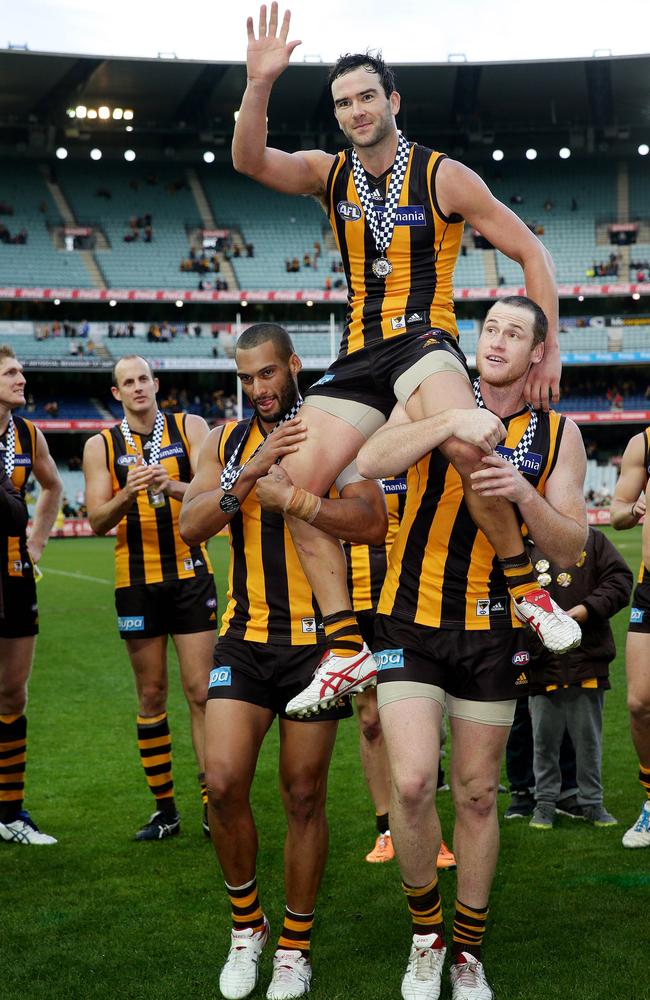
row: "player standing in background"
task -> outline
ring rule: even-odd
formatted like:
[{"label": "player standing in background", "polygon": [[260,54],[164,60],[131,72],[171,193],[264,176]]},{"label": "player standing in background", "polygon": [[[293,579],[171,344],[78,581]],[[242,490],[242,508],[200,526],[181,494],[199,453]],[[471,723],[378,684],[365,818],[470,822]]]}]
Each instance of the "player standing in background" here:
[{"label": "player standing in background", "polygon": [[117,525],[115,600],[120,634],[125,641],[134,675],[139,704],[137,728],[140,759],[157,808],[147,823],[134,835],[137,840],[160,840],[180,832],[180,818],[175,804],[172,770],[172,748],[167,712],[167,642],[171,634],[179,660],[181,680],[190,712],[191,730],[204,809],[203,826],[207,836],[207,796],[204,773],[204,738],[205,706],[217,618],[217,597],[206,546],[186,546],[177,530],[181,501],[194,472],[200,449],[209,429],[200,416],[184,414],[162,414],[157,405],[158,382],[144,358],[130,354],[118,360],[113,369],[112,395],[123,404],[124,418],[120,424],[89,439],[84,450],[87,513],[94,532],[101,536]]},{"label": "player standing in background", "polygon": [[[529,398],[547,410],[549,393],[559,399],[560,358],[557,331],[557,297],[550,255],[520,219],[494,198],[475,172],[437,152],[408,141],[395,125],[401,102],[390,68],[369,53],[341,57],[329,75],[335,115],[351,148],[334,156],[318,149],[290,154],[267,146],[267,122],[270,93],[299,42],[288,42],[290,12],[279,25],[278,4],[260,8],[258,36],[248,17],[247,82],[235,128],[232,147],[234,168],[273,189],[290,194],[312,195],[325,206],[342,258],[349,288],[349,311],[338,358],[308,394],[302,418],[310,434],[305,446],[283,460],[293,482],[322,497],[341,470],[354,458],[364,440],[386,421],[397,398],[415,422],[450,408],[476,408],[458,337],[453,304],[452,278],[466,220],[523,268],[527,289],[550,319],[547,354],[525,384]],[[374,682],[374,665],[353,614],[346,585],[345,561],[338,541],[295,519],[288,521],[300,558],[324,617],[329,652],[309,688],[288,707],[292,714],[324,705],[335,684],[337,693]],[[538,584],[524,549],[513,507],[501,497],[482,497],[472,490],[470,476],[481,459],[478,450],[453,438],[441,446],[461,477],[470,515],[494,545],[519,616],[536,628],[558,653],[579,642],[579,626],[554,608]]]},{"label": "player standing in background", "polygon": [[611,507],[611,524],[618,530],[634,528],[645,517],[642,532],[642,559],[631,609],[626,648],[627,697],[632,738],[639,762],[639,779],[646,797],[637,821],[623,836],[623,846],[630,848],[650,847],[650,524],[647,517],[647,500],[650,471],[650,427],[629,441],[623,456],[620,475]]},{"label": "player standing in background", "polygon": [[28,540],[25,528],[15,534],[7,533],[5,528],[0,535],[0,573],[4,598],[4,619],[0,619],[0,840],[28,845],[57,843],[55,839],[41,832],[23,807],[27,744],[27,691],[38,630],[38,612],[34,568],[41,556],[57,514],[62,494],[62,483],[44,437],[31,421],[12,414],[25,403],[25,376],[12,348],[0,345],[0,460],[7,475],[24,499],[27,482],[32,472],[41,488]]}]

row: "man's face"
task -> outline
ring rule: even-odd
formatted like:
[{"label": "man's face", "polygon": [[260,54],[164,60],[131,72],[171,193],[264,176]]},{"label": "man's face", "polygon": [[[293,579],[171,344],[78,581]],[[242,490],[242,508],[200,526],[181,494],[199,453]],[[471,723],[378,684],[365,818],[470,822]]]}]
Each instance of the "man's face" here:
[{"label": "man's face", "polygon": [[396,131],[395,118],[400,106],[400,97],[395,91],[387,99],[377,73],[359,67],[333,80],[332,89],[336,119],[347,140],[357,148],[372,148],[388,135]]},{"label": "man's face", "polygon": [[280,359],[272,342],[268,341],[253,348],[236,351],[237,372],[243,391],[251,403],[258,417],[263,423],[275,424],[286,415],[298,398],[297,375],[302,365],[294,353],[286,362]]},{"label": "man's face", "polygon": [[148,365],[143,358],[132,358],[118,362],[116,373],[117,386],[112,386],[112,395],[121,402],[125,410],[135,414],[144,413],[156,405],[156,396],[159,386],[158,379],[153,377]]},{"label": "man's face", "polygon": [[24,392],[26,381],[21,364],[16,358],[6,357],[0,360],[0,403],[10,410],[17,408],[25,404],[25,396]]},{"label": "man's face", "polygon": [[525,376],[531,365],[541,361],[544,351],[543,343],[533,346],[533,336],[534,314],[529,308],[496,303],[487,314],[477,345],[477,367],[481,377],[487,384],[497,387],[509,386]]}]

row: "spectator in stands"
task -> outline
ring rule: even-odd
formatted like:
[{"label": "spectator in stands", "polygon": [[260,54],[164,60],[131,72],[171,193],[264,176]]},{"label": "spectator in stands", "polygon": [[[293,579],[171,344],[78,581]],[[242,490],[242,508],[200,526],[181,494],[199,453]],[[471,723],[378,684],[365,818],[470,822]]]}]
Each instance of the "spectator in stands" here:
[{"label": "spectator in stands", "polygon": [[245,243],[246,255],[249,258],[253,258],[255,254],[254,253],[254,243],[250,242]]},{"label": "spectator in stands", "polygon": [[571,198],[570,208],[570,212],[574,212],[578,210],[578,205],[577,201],[575,197]]},{"label": "spectator in stands", "polygon": [[93,340],[89,339],[86,346],[86,355],[90,357],[95,357],[95,350],[96,346]]},{"label": "spectator in stands", "polygon": [[48,416],[54,418],[58,417],[59,410],[59,406],[58,401],[54,400],[50,401],[44,405],[44,409]]},{"label": "spectator in stands", "polygon": [[126,329],[128,338],[133,338],[135,335],[135,329],[133,321],[128,321]]},{"label": "spectator in stands", "polygon": [[548,212],[552,211],[555,206],[555,202],[551,198],[547,198],[544,203],[544,211]]},{"label": "spectator in stands", "polygon": [[524,203],[524,198],[520,194],[514,193],[516,194],[511,195],[509,201],[510,199],[510,204],[515,205],[520,205]]},{"label": "spectator in stands", "polygon": [[326,275],[324,287],[326,291],[327,291],[331,290],[332,286],[332,282],[330,277]]},{"label": "spectator in stands", "polygon": [[111,200],[112,197],[112,193],[110,189],[106,187],[99,187],[96,192],[96,197],[102,198],[106,200]]},{"label": "spectator in stands", "polygon": [[62,513],[65,518],[75,518],[77,515],[77,508],[72,505],[65,495],[62,499]]},{"label": "spectator in stands", "polygon": [[235,244],[233,248],[232,253],[233,257],[238,258],[241,256],[241,252],[239,244]]},{"label": "spectator in stands", "polygon": [[605,690],[609,689],[609,665],[617,653],[609,619],[628,604],[633,584],[633,576],[625,561],[611,542],[598,529],[590,528],[585,548],[575,566],[568,571],[559,572],[560,568],[535,547],[531,559],[534,565],[544,562],[550,581],[547,585],[552,598],[582,625],[582,640],[579,647],[560,657],[547,652],[530,636],[534,651],[531,673],[531,693],[530,706],[534,738],[534,766],[537,803],[529,826],[549,830],[553,825],[560,786],[559,752],[565,728],[569,731],[576,753],[578,800],[584,818],[598,827],[614,826],[618,821],[604,808],[601,778],[602,748],[602,718]]},{"label": "spectator in stands", "polygon": [[306,269],[311,267],[311,257],[308,251],[303,254],[303,265]]},{"label": "spectator in stands", "polygon": [[152,226],[146,225],[143,231],[143,241],[146,243],[151,243],[153,238]]},{"label": "spectator in stands", "polygon": [[195,337],[200,337],[202,333],[202,328],[200,324],[195,324],[193,328]]}]

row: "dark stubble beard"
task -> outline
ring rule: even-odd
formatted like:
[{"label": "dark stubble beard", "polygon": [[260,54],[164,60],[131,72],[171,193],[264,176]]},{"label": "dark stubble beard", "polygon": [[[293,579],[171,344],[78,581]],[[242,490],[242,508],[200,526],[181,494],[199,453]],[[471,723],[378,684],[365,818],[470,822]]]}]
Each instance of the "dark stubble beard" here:
[{"label": "dark stubble beard", "polygon": [[276,423],[283,419],[291,409],[296,402],[299,394],[297,384],[292,376],[289,372],[281,389],[277,394],[278,396],[277,407],[273,414],[263,414],[258,408],[255,402],[251,402],[258,418],[264,423]]}]

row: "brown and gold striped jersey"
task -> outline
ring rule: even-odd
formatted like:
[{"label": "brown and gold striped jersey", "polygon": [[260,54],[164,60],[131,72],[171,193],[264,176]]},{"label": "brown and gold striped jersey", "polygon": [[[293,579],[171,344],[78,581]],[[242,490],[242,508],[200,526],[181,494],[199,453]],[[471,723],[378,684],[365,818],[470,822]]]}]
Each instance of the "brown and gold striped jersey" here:
[{"label": "brown and gold striped jersey", "polygon": [[[15,438],[15,460],[11,479],[14,485],[20,492],[24,500],[27,484],[31,474],[36,454],[36,429],[32,422],[14,414]],[[31,577],[33,573],[30,557],[27,548],[27,535],[24,531],[20,536],[0,536],[0,572],[11,577],[21,577],[27,574]],[[4,462],[7,432],[0,437],[0,461]]]},{"label": "brown and gold striped jersey", "polygon": [[[149,504],[146,491],[141,491],[117,528],[117,540],[115,552],[116,588],[142,584],[150,584],[209,575],[212,571],[205,545],[189,546],[182,540],[178,528],[181,501],[167,496],[164,507],[154,508]],[[190,449],[185,429],[185,414],[164,414],[165,424],[158,460],[167,470],[172,480],[189,483],[192,475],[189,453]],[[105,447],[107,466],[112,478],[113,496],[124,487],[129,466],[136,462],[138,453],[146,457],[152,436],[132,435],[138,452],[134,452],[126,442],[118,425],[101,433]]]},{"label": "brown and gold striped jersey", "polygon": [[[460,215],[443,215],[436,196],[436,173],[446,155],[412,143],[396,216],[395,228],[387,254],[393,266],[392,273],[384,279],[373,275],[372,262],[379,256],[354,184],[351,149],[338,153],[328,178],[326,196],[329,219],[340,253],[348,283],[348,310],[339,357],[406,332],[416,332],[436,327],[458,337],[453,300],[453,273],[461,244],[464,222]],[[367,177],[377,214],[383,213],[390,176],[389,170],[379,178]]]},{"label": "brown and gold striped jersey", "polygon": [[[460,476],[440,452],[436,449],[409,470],[406,504],[402,522],[391,550],[386,579],[377,612],[435,628],[475,630],[521,627],[511,605],[506,582],[493,549],[484,534],[477,529],[465,504]],[[552,411],[538,414],[537,426],[520,472],[542,494],[546,481],[556,464],[565,418]],[[508,430],[503,453],[507,454],[519,444],[530,420],[530,411],[526,409],[502,421]]]},{"label": "brown and gold striped jersey", "polygon": [[[308,645],[325,640],[321,616],[282,515],[262,509],[253,490],[242,503],[239,512],[229,521],[230,545],[227,604],[223,617],[220,634],[252,641],[291,645]],[[243,464],[250,458],[264,438],[257,421],[245,420],[224,425],[218,448],[219,462],[225,466],[238,444],[246,438],[237,462]]]},{"label": "brown and gold striped jersey", "polygon": [[[643,460],[645,477],[644,488],[646,488],[650,477],[650,426],[643,431],[644,443],[644,458]],[[642,559],[640,566],[636,582],[645,584],[650,583],[650,568],[646,567]]]},{"label": "brown and gold striped jersey", "polygon": [[381,545],[368,545],[344,542],[344,547],[348,569],[348,586],[354,611],[376,610],[387,570],[389,553],[401,521],[406,501],[407,480],[405,475],[380,480],[385,496],[388,513],[388,527],[385,542]]}]

